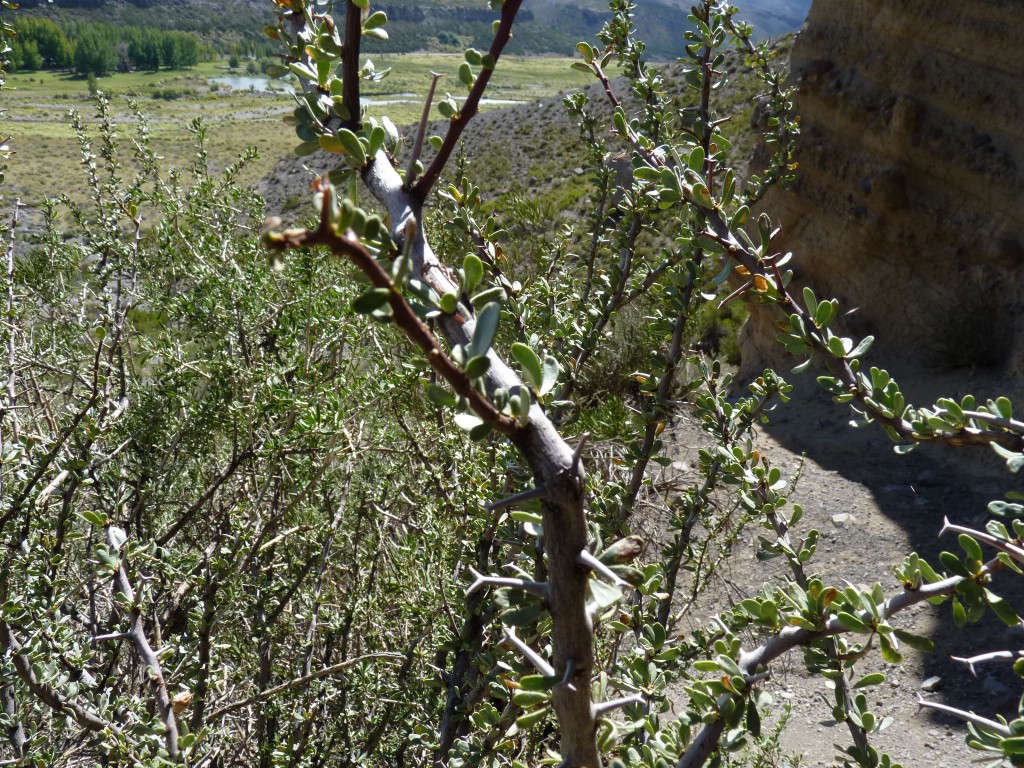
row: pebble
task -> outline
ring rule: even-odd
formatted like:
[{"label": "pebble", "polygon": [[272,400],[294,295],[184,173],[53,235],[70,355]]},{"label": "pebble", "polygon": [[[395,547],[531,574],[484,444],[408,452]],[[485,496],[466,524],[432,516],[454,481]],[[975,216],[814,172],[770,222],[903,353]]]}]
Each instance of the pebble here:
[{"label": "pebble", "polygon": [[922,681],[920,685],[920,688],[925,691],[932,692],[939,690],[942,686],[942,678],[938,676],[932,676]]},{"label": "pebble", "polygon": [[831,521],[838,529],[849,524],[855,523],[856,519],[852,513],[838,513],[831,516]]}]

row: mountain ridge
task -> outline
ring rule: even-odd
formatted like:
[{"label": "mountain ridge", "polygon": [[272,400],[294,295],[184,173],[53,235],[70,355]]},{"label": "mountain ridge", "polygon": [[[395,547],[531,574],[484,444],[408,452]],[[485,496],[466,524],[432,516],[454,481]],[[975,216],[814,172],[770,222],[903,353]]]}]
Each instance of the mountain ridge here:
[{"label": "mountain ridge", "polygon": [[[272,6],[263,0],[137,0],[25,0],[19,13],[47,16],[63,22],[96,21],[127,25],[147,25],[198,33],[221,51],[240,41],[258,39],[264,26],[273,22]],[[433,51],[488,46],[495,14],[483,0],[430,0],[426,3],[409,0],[386,0],[371,7],[386,11],[391,19],[389,41],[366,41],[367,52]],[[610,15],[606,0],[525,0],[518,28],[508,50],[515,54],[570,53],[578,40],[593,39]],[[681,56],[691,0],[642,0],[635,11],[638,35],[647,45],[647,53],[656,60]],[[753,23],[757,37],[776,37],[800,28],[812,0],[737,0],[741,18]]]}]

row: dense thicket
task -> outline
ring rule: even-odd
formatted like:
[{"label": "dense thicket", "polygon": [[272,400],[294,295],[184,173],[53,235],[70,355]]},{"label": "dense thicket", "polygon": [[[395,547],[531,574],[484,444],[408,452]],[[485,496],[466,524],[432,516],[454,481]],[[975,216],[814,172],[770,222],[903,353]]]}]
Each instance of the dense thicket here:
[{"label": "dense thicket", "polygon": [[[211,173],[202,122],[192,123],[198,153],[188,170],[163,169],[140,114],[127,141],[100,94],[92,121],[75,115],[87,202],[49,200],[41,227],[26,243],[10,238],[2,269],[5,322],[0,327],[0,691],[1,759],[19,765],[370,766],[703,766],[775,753],[764,683],[780,656],[800,648],[808,671],[830,683],[851,743],[839,748],[843,765],[891,766],[869,741],[885,723],[863,691],[885,681],[871,650],[898,664],[903,645],[926,649],[930,642],[899,627],[899,612],[924,601],[950,603],[957,624],[991,611],[1011,626],[1020,620],[993,588],[992,575],[1024,563],[1024,504],[1000,502],[984,531],[954,526],[962,553],[944,553],[937,568],[912,553],[894,567],[895,586],[830,583],[816,570],[817,531],[803,528],[790,481],[756,443],[756,426],[792,389],[771,370],[738,391],[721,365],[693,347],[702,321],[722,304],[743,299],[781,309],[781,342],[809,368],[812,355],[825,362],[820,384],[906,448],[930,441],[995,447],[1015,471],[1024,466],[1024,427],[1006,397],[980,404],[969,396],[914,409],[887,372],[863,363],[872,339],[841,336],[839,302],[794,290],[770,218],[750,214],[766,188],[790,178],[795,121],[781,75],[725,2],[696,4],[686,35],[686,99],[671,99],[633,34],[631,2],[617,0],[596,45],[581,42],[576,66],[597,78],[605,108],[576,93],[564,102],[576,121],[589,212],[554,229],[531,218],[530,206],[490,207],[464,165],[452,161],[512,32],[519,1],[492,2],[498,20],[488,52],[468,48],[456,74],[467,98],[438,97],[446,135],[406,147],[392,122],[362,119],[359,78],[381,76],[359,55],[362,38],[379,37],[387,19],[360,2],[338,7],[287,0],[269,32],[301,86],[290,120],[304,156],[325,149],[335,167],[313,183],[308,222],[263,221],[262,202],[236,182],[239,166]],[[737,45],[763,81],[762,111],[773,156],[765,171],[742,182],[733,171],[715,100],[725,45]],[[782,576],[700,624],[686,617],[745,527],[758,528],[759,556],[784,563]],[[952,711],[970,722],[972,741],[1017,765],[1024,715],[1010,723]],[[692,473],[675,473],[663,430],[675,418],[692,418],[704,435]],[[631,373],[638,386],[627,402],[591,396],[587,383],[611,370]],[[634,535],[643,515],[663,523],[652,544]]]}]

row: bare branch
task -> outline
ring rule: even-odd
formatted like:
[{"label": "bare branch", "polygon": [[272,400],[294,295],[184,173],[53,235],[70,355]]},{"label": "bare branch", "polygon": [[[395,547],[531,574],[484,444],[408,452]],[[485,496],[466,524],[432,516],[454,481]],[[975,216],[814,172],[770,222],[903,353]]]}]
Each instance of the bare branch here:
[{"label": "bare branch", "polygon": [[633,694],[633,695],[595,704],[595,713],[598,717],[603,716],[607,713],[631,704],[644,705],[645,701],[640,694]]},{"label": "bare branch", "polygon": [[1012,661],[1020,658],[1024,658],[1024,651],[1020,650],[1016,651],[999,651],[991,652],[970,657],[962,657],[950,656],[952,660],[963,664],[967,667],[972,676],[977,677],[977,672],[974,665],[996,661]]},{"label": "bare branch", "polygon": [[393,652],[375,652],[356,657],[315,671],[309,674],[301,676],[263,691],[240,701],[214,710],[209,714],[208,721],[218,720],[231,713],[250,705],[270,699],[283,692],[301,687],[312,681],[329,676],[367,661],[377,659],[406,660],[405,654]]},{"label": "bare branch", "polygon": [[944,517],[944,523],[939,535],[941,536],[947,532],[963,533],[986,543],[995,548],[1004,552],[1016,561],[1020,563],[1024,563],[1024,549],[1011,542],[1005,541],[987,533],[949,523],[948,517]]},{"label": "bare branch", "polygon": [[497,577],[481,574],[470,566],[469,571],[475,580],[466,591],[467,596],[480,588],[487,586],[499,588],[507,588],[520,589],[546,600],[550,595],[547,583],[507,577]]},{"label": "bare branch", "polygon": [[533,488],[514,495],[490,504],[486,508],[491,512],[501,509],[522,504],[529,501],[546,498],[547,492],[542,488]]},{"label": "bare branch", "polygon": [[[127,632],[138,655],[147,668],[147,676],[156,702],[158,714],[166,729],[165,742],[168,754],[173,761],[178,757],[178,730],[171,700],[164,677],[161,663],[145,635],[142,611],[127,574],[127,562],[122,553],[120,564],[114,575],[115,594],[121,594],[131,606],[129,631]],[[108,525],[105,532],[107,545],[114,551],[119,551],[124,542],[116,540],[114,526]]]},{"label": "bare branch", "polygon": [[930,709],[954,716],[962,720],[992,731],[1005,738],[1009,738],[1012,734],[1011,730],[1004,724],[976,715],[972,712],[969,712],[927,700],[919,697],[918,703],[921,708]]},{"label": "bare branch", "polygon": [[105,720],[36,678],[31,663],[21,652],[21,645],[6,622],[0,621],[0,642],[9,654],[18,675],[33,694],[56,712],[69,712],[80,726],[92,732],[102,732],[106,729],[118,736],[122,736],[122,729],[116,724]]},{"label": "bare branch", "polygon": [[505,630],[504,642],[509,642],[517,648],[533,665],[541,674],[551,677],[555,676],[555,669],[544,659],[517,636],[514,627],[507,627]]},{"label": "bare branch", "polygon": [[629,584],[616,574],[606,565],[598,559],[585,548],[579,554],[579,562],[595,572],[600,574],[612,582],[615,586],[624,588]]}]

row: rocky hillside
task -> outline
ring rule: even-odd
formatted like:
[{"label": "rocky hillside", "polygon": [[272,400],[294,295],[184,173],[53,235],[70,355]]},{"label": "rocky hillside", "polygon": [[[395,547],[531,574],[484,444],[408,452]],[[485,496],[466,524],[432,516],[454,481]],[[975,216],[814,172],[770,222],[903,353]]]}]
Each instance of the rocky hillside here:
[{"label": "rocky hillside", "polygon": [[[795,103],[804,127],[799,149],[799,182],[794,192],[774,192],[763,205],[785,228],[784,250],[794,251],[796,272],[824,294],[840,297],[854,334],[876,334],[896,369],[1001,374],[1024,374],[1024,59],[1024,5],[1016,0],[904,0],[815,0],[805,27],[792,51],[792,75],[800,89]],[[773,316],[756,316],[745,339],[745,366],[750,373],[778,359]]]}]

